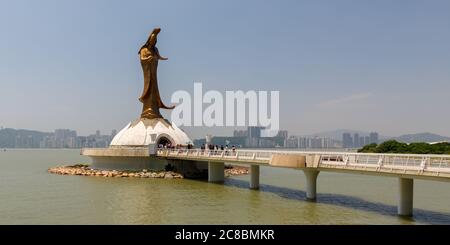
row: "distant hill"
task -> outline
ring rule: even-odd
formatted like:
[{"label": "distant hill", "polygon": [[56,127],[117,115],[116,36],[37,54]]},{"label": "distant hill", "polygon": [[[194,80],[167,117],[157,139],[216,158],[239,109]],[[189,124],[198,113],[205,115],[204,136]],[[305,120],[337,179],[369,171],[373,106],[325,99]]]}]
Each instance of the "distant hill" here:
[{"label": "distant hill", "polygon": [[13,148],[15,147],[16,137],[18,137],[25,138],[30,136],[34,138],[36,141],[32,143],[36,146],[39,142],[41,140],[46,136],[50,136],[52,134],[37,131],[29,130],[5,128],[0,130],[0,148]]},{"label": "distant hill", "polygon": [[450,137],[443,136],[427,132],[427,133],[408,134],[393,138],[394,139],[400,142],[408,143],[419,142],[429,142],[427,143],[436,142],[440,142],[445,141],[450,142]]}]

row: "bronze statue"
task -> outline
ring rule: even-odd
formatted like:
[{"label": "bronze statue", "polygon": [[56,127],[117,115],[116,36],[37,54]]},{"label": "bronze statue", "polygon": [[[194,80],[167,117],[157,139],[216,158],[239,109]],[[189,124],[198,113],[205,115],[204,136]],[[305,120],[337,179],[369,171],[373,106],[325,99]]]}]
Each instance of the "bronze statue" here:
[{"label": "bronze statue", "polygon": [[141,64],[143,70],[144,78],[144,89],[142,94],[139,99],[143,104],[143,110],[141,116],[141,118],[153,119],[158,118],[163,118],[159,110],[160,108],[167,109],[173,109],[174,106],[170,107],[166,106],[162,101],[159,92],[157,78],[157,69],[159,60],[166,60],[169,58],[162,57],[156,47],[157,40],[157,36],[161,30],[160,28],[155,28],[150,35],[147,41],[141,48],[139,52]]}]

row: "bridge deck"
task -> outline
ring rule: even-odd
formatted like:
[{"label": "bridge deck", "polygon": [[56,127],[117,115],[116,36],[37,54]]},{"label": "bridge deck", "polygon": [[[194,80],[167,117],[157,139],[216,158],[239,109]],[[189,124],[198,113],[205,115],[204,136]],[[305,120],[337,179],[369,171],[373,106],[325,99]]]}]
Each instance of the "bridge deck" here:
[{"label": "bridge deck", "polygon": [[[405,177],[414,178],[430,179],[441,181],[450,181],[450,155],[390,154],[368,153],[328,152],[292,151],[262,150],[235,150],[221,151],[194,149],[189,150],[183,149],[158,149],[155,156],[170,159],[197,161],[223,162],[261,165],[302,169],[309,168],[314,168],[320,171],[349,172],[364,174],[401,176]],[[124,148],[88,149],[83,149],[80,154],[90,156],[118,156],[141,157],[150,156],[149,148],[143,147],[128,147]],[[274,158],[279,156],[298,157],[304,157],[305,165],[286,165],[275,163]]]},{"label": "bridge deck", "polygon": [[420,177],[428,179],[432,178],[441,181],[450,181],[450,155],[439,155],[397,154],[355,153],[339,152],[319,152],[297,151],[273,151],[251,150],[223,151],[210,151],[194,149],[192,150],[158,150],[157,156],[172,159],[178,159],[202,161],[217,161],[234,163],[255,164],[280,167],[289,167],[291,166],[273,165],[273,155],[298,155],[317,159],[315,163],[308,163],[303,167],[291,167],[294,168],[315,168],[322,171],[333,171],[356,172],[379,175],[379,174],[386,175]]}]

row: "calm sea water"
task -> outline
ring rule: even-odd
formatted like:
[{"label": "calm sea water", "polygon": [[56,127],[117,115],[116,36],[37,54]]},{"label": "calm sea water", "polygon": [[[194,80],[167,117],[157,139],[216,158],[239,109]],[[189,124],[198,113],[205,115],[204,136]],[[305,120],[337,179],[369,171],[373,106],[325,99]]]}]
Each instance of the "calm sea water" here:
[{"label": "calm sea water", "polygon": [[395,178],[329,173],[320,173],[318,181],[318,202],[314,203],[305,201],[305,179],[301,171],[265,167],[261,169],[261,191],[255,191],[247,189],[249,176],[240,176],[227,179],[224,185],[191,180],[137,179],[127,179],[53,175],[46,172],[49,167],[90,162],[87,158],[80,156],[78,150],[9,150],[0,152],[0,224],[450,224],[450,183],[423,181],[415,181],[415,216],[410,219],[396,217],[397,182]]}]

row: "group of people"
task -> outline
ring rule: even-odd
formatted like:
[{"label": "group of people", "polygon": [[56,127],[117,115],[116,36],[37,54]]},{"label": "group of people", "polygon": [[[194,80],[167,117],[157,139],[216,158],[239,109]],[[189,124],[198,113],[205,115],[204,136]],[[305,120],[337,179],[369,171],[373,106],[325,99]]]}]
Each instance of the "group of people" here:
[{"label": "group of people", "polygon": [[[224,145],[202,144],[200,149],[203,153],[206,150],[215,154],[224,152],[226,156],[227,155],[231,155],[229,154],[235,155],[236,151],[236,146],[234,145],[233,144],[230,148],[229,145]],[[162,149],[177,150],[181,151],[194,149],[194,145],[192,144],[188,144],[184,145],[180,144],[173,145],[169,142],[167,143],[158,145],[158,149]]]},{"label": "group of people", "polygon": [[[230,151],[230,149],[228,145],[220,145],[207,144],[209,145],[202,144],[201,148],[202,152],[206,150],[207,149],[216,153],[220,151],[221,152],[225,151],[225,155],[227,155]],[[236,151],[236,147],[233,145],[231,148],[231,152],[234,154]]]},{"label": "group of people", "polygon": [[194,149],[194,146],[191,144],[184,145],[180,144],[172,145],[170,142],[166,144],[159,144],[158,147],[160,149],[173,149],[171,150],[180,149],[186,149],[191,150],[189,149]]}]

